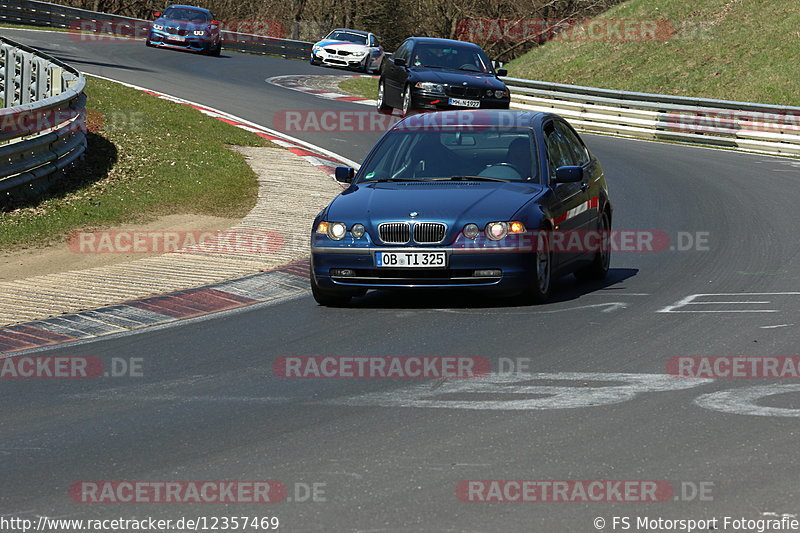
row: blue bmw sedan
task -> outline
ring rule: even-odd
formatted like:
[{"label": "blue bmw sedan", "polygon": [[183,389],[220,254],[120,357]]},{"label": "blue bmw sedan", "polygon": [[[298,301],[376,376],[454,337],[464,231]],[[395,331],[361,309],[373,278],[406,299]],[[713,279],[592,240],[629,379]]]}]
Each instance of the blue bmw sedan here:
[{"label": "blue bmw sedan", "polygon": [[311,286],[315,300],[321,305],[340,306],[372,289],[460,288],[487,289],[505,293],[522,293],[531,304],[547,301],[554,278],[573,272],[578,278],[603,279],[609,269],[612,209],[601,165],[567,121],[554,114],[504,110],[442,111],[411,116],[395,124],[372,149],[357,173],[350,167],[336,168],[336,180],[350,185],[314,219],[311,238]]}]

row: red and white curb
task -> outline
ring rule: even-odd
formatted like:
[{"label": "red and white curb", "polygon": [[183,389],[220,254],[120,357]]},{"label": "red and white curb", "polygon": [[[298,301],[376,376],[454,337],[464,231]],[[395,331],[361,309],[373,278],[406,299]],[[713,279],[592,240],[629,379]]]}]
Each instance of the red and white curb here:
[{"label": "red and white curb", "polygon": [[[341,81],[346,78],[340,76],[324,75],[285,75],[265,79],[268,83],[288,89],[313,95],[325,99],[341,101],[357,104],[375,106],[378,101],[357,96],[318,89],[314,87],[312,82],[322,79],[335,79]],[[348,78],[374,78],[377,76],[369,75],[353,75]]]},{"label": "red and white curb", "polygon": [[357,169],[359,165],[351,160],[320,147],[296,138],[217,109],[161,92],[101,76],[86,73],[86,75],[112,82],[141,91],[165,100],[191,107],[206,115],[253,133],[282,147],[332,176],[337,166],[349,166]]},{"label": "red and white curb", "polygon": [[310,290],[308,279],[309,260],[302,260],[268,272],[255,274],[241,278],[185,290],[133,300],[100,308],[0,328],[0,360],[3,354],[18,354],[48,346],[115,334],[169,323],[302,294]]}]

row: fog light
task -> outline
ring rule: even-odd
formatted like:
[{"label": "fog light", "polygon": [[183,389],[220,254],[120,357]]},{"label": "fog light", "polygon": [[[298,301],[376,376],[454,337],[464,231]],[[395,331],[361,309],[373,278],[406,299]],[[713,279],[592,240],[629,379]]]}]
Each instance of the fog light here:
[{"label": "fog light", "polygon": [[501,270],[497,269],[484,269],[482,270],[475,270],[473,274],[474,277],[501,277]]},{"label": "fog light", "polygon": [[331,269],[331,276],[336,277],[355,277],[356,273],[355,270],[349,269]]}]

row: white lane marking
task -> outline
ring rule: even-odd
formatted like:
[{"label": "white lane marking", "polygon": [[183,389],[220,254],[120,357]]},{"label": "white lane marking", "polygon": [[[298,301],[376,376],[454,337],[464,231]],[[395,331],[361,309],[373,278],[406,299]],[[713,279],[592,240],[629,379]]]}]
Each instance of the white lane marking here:
[{"label": "white lane marking", "polygon": [[682,299],[675,303],[658,310],[659,313],[753,313],[757,312],[762,313],[780,312],[776,309],[735,309],[713,310],[703,309],[699,310],[678,309],[692,305],[710,305],[714,304],[725,305],[751,305],[755,304],[766,305],[772,303],[771,301],[758,301],[748,300],[726,301],[696,301],[700,297],[731,296],[737,297],[756,296],[787,295],[800,295],[800,292],[764,292],[762,293],[703,293],[690,295]]},{"label": "white lane marking", "polygon": [[702,395],[695,400],[696,405],[704,408],[726,413],[757,416],[792,417],[800,417],[800,409],[794,408],[783,408],[758,405],[758,401],[770,396],[791,393],[800,393],[800,384],[793,384],[781,385],[772,384],[768,385],[758,386],[716,392]]},{"label": "white lane marking", "polygon": [[794,324],[780,324],[778,325],[777,325],[760,326],[761,329],[772,329],[786,327],[794,326]]},{"label": "white lane marking", "polygon": [[[628,304],[621,302],[608,302],[606,303],[585,305],[560,309],[541,311],[499,311],[498,314],[513,315],[554,314],[584,309],[605,308],[600,312],[607,313],[627,308]],[[480,309],[435,309],[432,311],[454,314],[484,314],[486,310]]]},{"label": "white lane marking", "polygon": [[[679,379],[664,374],[588,373],[558,372],[560,373],[494,374],[485,377],[446,381],[440,388],[433,390],[430,383],[420,384],[388,391],[375,392],[320,402],[326,405],[341,405],[361,407],[402,407],[480,410],[541,410],[591,407],[616,404],[630,400],[642,393],[690,389],[714,381],[710,379],[683,378]],[[573,382],[574,386],[536,385],[536,381],[562,381]],[[621,382],[621,385],[589,386],[591,381],[600,382]]]}]

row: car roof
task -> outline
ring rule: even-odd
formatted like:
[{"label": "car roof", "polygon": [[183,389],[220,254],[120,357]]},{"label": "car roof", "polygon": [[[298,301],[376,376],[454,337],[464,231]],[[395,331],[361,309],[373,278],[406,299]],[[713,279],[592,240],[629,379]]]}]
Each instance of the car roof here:
[{"label": "car roof", "polygon": [[365,31],[363,30],[359,30],[344,28],[337,28],[332,30],[331,31],[331,32],[336,31],[344,31],[357,34],[364,35],[368,35],[372,32]]},{"label": "car roof", "polygon": [[172,8],[177,8],[194,10],[209,13],[211,13],[211,11],[205,8],[195,6],[176,4],[175,4],[168,6],[167,9]]},{"label": "car roof", "polygon": [[449,39],[440,38],[420,37],[411,37],[406,40],[417,42],[415,43],[430,44],[437,44],[453,46],[457,45],[460,46],[464,46],[478,48],[480,49],[480,46],[472,42]]},{"label": "car roof", "polygon": [[511,129],[515,127],[538,127],[544,120],[557,116],[552,113],[502,109],[490,109],[468,110],[452,110],[418,114],[409,116],[395,124],[390,131],[399,130],[411,131],[442,128],[444,130],[460,126],[485,126],[502,128],[507,127]]}]

